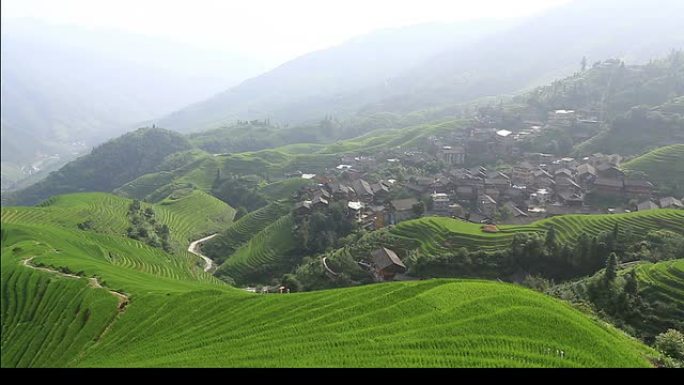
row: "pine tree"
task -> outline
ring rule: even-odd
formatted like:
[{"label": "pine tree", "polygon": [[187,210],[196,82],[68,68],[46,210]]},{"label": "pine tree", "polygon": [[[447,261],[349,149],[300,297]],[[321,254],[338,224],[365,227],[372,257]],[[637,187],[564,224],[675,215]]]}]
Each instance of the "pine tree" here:
[{"label": "pine tree", "polygon": [[604,277],[606,282],[610,283],[614,281],[616,277],[617,273],[617,269],[618,259],[616,253],[612,252],[609,256],[606,262],[606,268]]},{"label": "pine tree", "polygon": [[546,234],[545,243],[546,248],[551,252],[555,252],[557,248],[555,227],[551,226],[547,232]]},{"label": "pine tree", "polygon": [[638,285],[638,281],[636,275],[635,269],[632,269],[625,277],[626,282],[624,288],[625,293],[633,297],[637,297],[639,288]]}]

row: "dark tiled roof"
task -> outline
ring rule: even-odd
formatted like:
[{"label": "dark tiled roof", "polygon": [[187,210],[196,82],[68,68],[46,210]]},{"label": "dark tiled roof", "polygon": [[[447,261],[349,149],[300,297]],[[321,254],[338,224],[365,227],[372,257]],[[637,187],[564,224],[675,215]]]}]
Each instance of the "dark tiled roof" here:
[{"label": "dark tiled roof", "polygon": [[637,210],[640,211],[644,211],[653,209],[657,209],[660,207],[651,201],[646,201],[637,205]]},{"label": "dark tiled roof", "polygon": [[644,180],[625,180],[624,182],[624,186],[627,187],[645,187],[650,188],[654,186],[651,182]]},{"label": "dark tiled roof", "polygon": [[681,201],[673,197],[665,197],[660,200],[660,206],[663,208],[675,206],[673,207],[682,207],[683,205]]},{"label": "dark tiled roof", "polygon": [[622,180],[617,179],[605,178],[598,177],[594,183],[595,186],[600,186],[613,187],[622,188],[623,184]]},{"label": "dark tiled roof", "polygon": [[406,269],[406,267],[394,251],[391,250],[384,247],[376,250],[371,253],[374,263],[378,269],[382,270],[393,265],[396,265]]},{"label": "dark tiled roof", "polygon": [[398,211],[402,211],[411,210],[415,204],[418,204],[418,200],[414,198],[407,198],[409,199],[405,199],[395,200],[391,201],[391,205]]}]

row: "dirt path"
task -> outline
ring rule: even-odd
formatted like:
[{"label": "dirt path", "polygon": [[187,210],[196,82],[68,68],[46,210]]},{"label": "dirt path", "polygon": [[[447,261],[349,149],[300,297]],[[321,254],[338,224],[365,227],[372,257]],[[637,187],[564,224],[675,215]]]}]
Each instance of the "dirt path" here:
[{"label": "dirt path", "polygon": [[326,261],[327,257],[323,257],[321,260],[322,263],[325,270],[329,273],[335,277],[337,277],[340,275],[329,268]]},{"label": "dirt path", "polygon": [[211,270],[215,265],[213,261],[209,258],[200,253],[200,247],[202,243],[213,238],[219,234],[217,233],[211,235],[195,241],[191,243],[188,248],[188,252],[198,256],[205,260],[205,266],[204,271],[207,272]]},{"label": "dirt path", "polygon": [[[94,277],[88,278],[90,286],[94,288],[105,289],[111,294],[115,296],[119,300],[118,307],[119,312],[123,312],[126,306],[129,302],[129,297],[126,295],[106,288],[102,286],[98,279]],[[32,257],[23,260],[22,263],[25,266],[37,270],[59,275],[66,278],[78,279],[85,278],[80,276],[75,275],[61,272],[56,270],[44,267],[39,267],[32,264],[31,261],[36,257]]]}]

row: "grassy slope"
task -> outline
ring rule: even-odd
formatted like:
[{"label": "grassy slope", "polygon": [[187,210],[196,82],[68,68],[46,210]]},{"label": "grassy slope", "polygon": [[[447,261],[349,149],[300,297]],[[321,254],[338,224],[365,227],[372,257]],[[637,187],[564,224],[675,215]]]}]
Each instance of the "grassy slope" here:
[{"label": "grassy slope", "polygon": [[[644,356],[655,353],[613,328],[593,320],[555,299],[512,285],[481,281],[439,280],[385,284],[320,292],[282,295],[255,295],[228,287],[200,270],[186,255],[173,255],[115,235],[80,231],[59,222],[37,223],[29,213],[10,222],[3,208],[2,243],[2,366],[649,366]],[[116,300],[108,291],[87,287],[86,279],[74,280],[21,266],[21,259],[31,257],[39,264],[99,278],[105,287],[129,294],[131,300],[125,311],[116,316]],[[107,204],[100,201],[101,215],[117,216],[116,196]],[[48,207],[28,209],[43,215]],[[555,354],[556,349],[565,351],[564,359]]]},{"label": "grassy slope", "polygon": [[652,211],[613,215],[567,215],[541,220],[525,226],[509,225],[499,226],[501,231],[495,234],[485,233],[480,230],[481,225],[469,223],[458,220],[446,218],[429,217],[403,222],[389,231],[397,240],[420,245],[421,250],[430,253],[436,253],[463,247],[473,250],[478,249],[496,250],[509,246],[514,234],[520,232],[545,232],[548,227],[552,225],[556,228],[558,239],[563,242],[572,242],[583,232],[594,235],[602,231],[611,231],[616,222],[620,224],[620,233],[624,232],[630,229],[635,233],[644,233],[651,230],[666,229],[684,234],[684,212],[680,210],[652,210]]},{"label": "grassy slope", "polygon": [[[655,263],[643,262],[619,271],[619,277],[635,269],[639,285],[639,293],[643,302],[651,305],[651,311],[644,315],[651,318],[638,317],[627,321],[630,326],[636,329],[641,336],[650,338],[671,328],[680,329],[684,328],[684,259],[679,259]],[[593,276],[576,281],[559,285],[550,290],[559,298],[589,300],[587,284],[603,278],[603,270]]]},{"label": "grassy slope", "polygon": [[237,280],[241,280],[259,272],[271,269],[283,263],[285,258],[296,246],[292,231],[294,224],[294,218],[290,215],[284,215],[253,236],[250,240],[235,251],[219,268],[219,272],[228,275]]},{"label": "grassy slope", "polygon": [[245,244],[267,227],[289,212],[290,206],[286,203],[274,202],[258,210],[252,212],[242,217],[236,221],[228,228],[216,237],[206,242],[203,246],[203,252],[214,259],[219,262],[223,262],[241,246]]},{"label": "grassy slope", "polygon": [[659,148],[634,159],[622,165],[622,168],[626,170],[641,171],[647,174],[650,180],[656,184],[660,188],[668,188],[681,194],[684,194],[684,144],[678,144]]},{"label": "grassy slope", "polygon": [[665,312],[660,312],[657,306],[654,315],[662,322],[661,325],[645,325],[649,332],[654,335],[664,331],[662,325],[671,325],[680,330],[684,330],[684,259],[662,262],[655,264],[640,264],[635,267],[640,286],[639,292],[642,298],[646,301],[653,304],[659,302],[673,306],[673,308]]},{"label": "grassy slope", "polygon": [[[115,235],[124,235],[128,224],[127,213],[131,200],[104,193],[78,193],[58,196],[54,197],[37,207],[3,207],[1,216],[3,223],[42,224],[53,224],[68,228],[76,228],[78,224],[89,219],[94,221],[94,231]],[[168,199],[157,204],[142,203],[142,208],[152,207],[159,221],[172,229],[171,238],[183,246],[202,235],[217,231],[231,225],[235,210],[221,201],[200,191],[194,191],[188,195],[176,200]]]},{"label": "grassy slope", "polygon": [[[441,254],[453,252],[459,248],[464,247],[470,250],[499,250],[509,247],[515,233],[544,232],[550,225],[556,228],[559,240],[563,242],[573,242],[583,231],[593,236],[602,231],[612,231],[614,224],[619,222],[621,234],[629,230],[636,234],[644,234],[651,230],[666,229],[684,234],[684,210],[656,210],[652,211],[615,215],[570,215],[546,219],[524,226],[500,226],[500,232],[494,234],[482,232],[480,225],[442,217],[429,217],[403,222],[390,229],[388,238],[384,232],[371,232],[364,238],[370,242],[405,251],[417,249],[426,254]],[[278,263],[294,245],[290,226],[284,226],[283,219],[265,228],[266,220],[258,222],[260,226],[251,228],[245,225],[255,222],[253,218],[246,217],[243,223],[238,222],[214,240],[209,242],[212,252],[220,250],[230,250],[230,256],[219,254],[225,261],[220,268],[221,272],[239,280],[268,264]],[[355,245],[336,250],[336,253],[355,253],[352,249]],[[229,240],[237,240],[242,246],[238,248]]]}]

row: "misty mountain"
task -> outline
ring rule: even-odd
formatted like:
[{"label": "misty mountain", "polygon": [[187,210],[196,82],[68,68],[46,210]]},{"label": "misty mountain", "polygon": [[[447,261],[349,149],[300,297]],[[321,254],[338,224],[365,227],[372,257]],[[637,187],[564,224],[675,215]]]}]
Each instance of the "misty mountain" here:
[{"label": "misty mountain", "polygon": [[310,53],[290,61],[262,75],[246,81],[205,101],[189,106],[162,119],[158,122],[165,127],[182,131],[195,131],[207,128],[213,128],[234,123],[237,119],[248,120],[271,118],[276,121],[297,123],[313,119],[317,119],[330,112],[353,112],[360,106],[377,99],[377,95],[359,94],[358,91],[377,86],[382,87],[395,77],[422,63],[431,56],[448,48],[462,46],[511,25],[516,21],[481,20],[466,23],[448,24],[433,23],[393,29],[382,30],[358,37],[338,46]]},{"label": "misty mountain", "polygon": [[135,123],[149,120],[211,95],[263,70],[264,63],[257,63],[219,51],[209,52],[157,38],[110,30],[79,27],[56,26],[28,20],[2,21],[2,68],[1,75],[3,188],[11,182],[26,176],[21,170],[38,163],[49,155],[58,154],[63,162],[107,139],[121,134],[135,127]]},{"label": "misty mountain", "polygon": [[204,102],[196,104],[172,114],[161,120],[165,127],[184,131],[208,128],[231,124],[237,119],[269,119],[289,123],[300,123],[332,114],[339,116],[380,112],[406,112],[455,104],[481,97],[512,93],[548,82],[579,70],[582,58],[586,56],[590,63],[610,57],[620,57],[632,63],[640,63],[665,54],[674,48],[684,47],[684,31],[681,27],[684,5],[680,1],[668,0],[656,3],[640,0],[627,4],[614,0],[579,0],[521,21],[502,23],[459,23],[443,25],[425,25],[379,32],[358,38],[340,46],[302,56],[258,77],[249,80]]},{"label": "misty mountain", "polygon": [[589,67],[596,61],[608,58],[619,58],[633,64],[643,63],[665,55],[673,49],[684,48],[684,30],[682,26],[684,11],[684,2],[672,0],[654,2],[643,0],[628,2],[613,0],[578,0],[561,7],[553,9],[509,30],[484,39],[468,47],[453,49],[437,55],[393,82],[388,93],[393,94],[363,111],[407,111],[462,102],[479,97],[513,93],[549,82],[580,70],[581,59],[586,56]]},{"label": "misty mountain", "polygon": [[91,153],[70,162],[60,169],[49,174],[45,179],[22,190],[15,192],[3,194],[3,203],[13,205],[17,204],[30,205],[36,204],[54,195],[73,192],[95,191],[102,192],[110,192],[121,185],[144,174],[155,171],[164,158],[171,154],[193,148],[189,141],[181,135],[175,132],[158,128],[142,128],[109,141],[93,149]]}]

